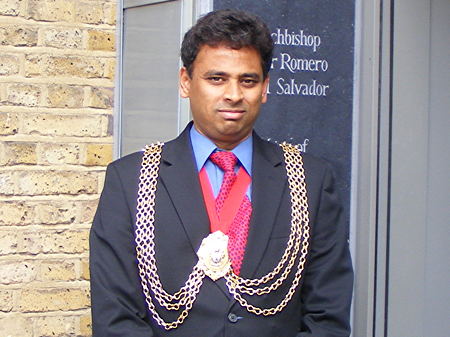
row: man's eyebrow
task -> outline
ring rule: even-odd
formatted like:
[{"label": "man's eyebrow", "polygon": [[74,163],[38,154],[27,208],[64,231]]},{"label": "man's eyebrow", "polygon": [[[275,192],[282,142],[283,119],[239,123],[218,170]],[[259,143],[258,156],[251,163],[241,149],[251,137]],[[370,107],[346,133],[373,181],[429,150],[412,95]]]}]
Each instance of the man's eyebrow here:
[{"label": "man's eyebrow", "polygon": [[[203,74],[203,77],[207,77],[218,76],[226,77],[230,76],[227,72],[216,70],[209,70]],[[239,78],[251,78],[256,80],[260,80],[261,78],[261,76],[257,73],[251,72],[253,73],[243,73],[239,75]]]},{"label": "man's eyebrow", "polygon": [[202,75],[205,77],[216,76],[227,76],[229,75],[225,72],[216,70],[211,70],[206,72]]},{"label": "man's eyebrow", "polygon": [[260,80],[261,76],[257,73],[244,73],[239,76],[242,78],[252,78],[258,80]]}]

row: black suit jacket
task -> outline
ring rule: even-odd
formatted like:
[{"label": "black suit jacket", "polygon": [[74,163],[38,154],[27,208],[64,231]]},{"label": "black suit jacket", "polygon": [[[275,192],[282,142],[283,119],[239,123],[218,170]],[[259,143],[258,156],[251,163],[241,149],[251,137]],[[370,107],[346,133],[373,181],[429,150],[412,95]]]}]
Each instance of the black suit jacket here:
[{"label": "black suit jacket", "polygon": [[[93,332],[94,337],[142,337],[159,336],[214,337],[222,336],[239,337],[341,337],[349,335],[349,312],[352,288],[352,269],[349,255],[346,224],[341,223],[341,212],[330,169],[320,160],[304,155],[310,217],[311,235],[307,264],[299,287],[293,298],[282,312],[268,317],[258,316],[247,312],[229,294],[223,279],[214,282],[206,276],[193,308],[186,320],[178,329],[165,331],[153,321],[146,307],[138,274],[134,238],[134,226],[136,218],[136,201],[142,152],[129,155],[110,164],[107,170],[105,184],[91,231],[90,242],[90,256]],[[183,286],[197,259],[196,253],[203,238],[209,234],[209,221],[204,204],[187,127],[178,138],[165,144],[161,162],[156,199],[155,241],[159,275],[166,290],[173,293]],[[279,146],[263,141],[254,133],[252,185],[252,216],[246,251],[240,276],[251,278],[263,276],[276,265],[284,252],[290,230],[290,198],[282,152]],[[260,296],[252,296],[249,302],[260,307],[272,307],[277,305],[286,294],[290,282],[286,282],[276,293]],[[176,319],[178,313],[159,310],[166,321]]]}]

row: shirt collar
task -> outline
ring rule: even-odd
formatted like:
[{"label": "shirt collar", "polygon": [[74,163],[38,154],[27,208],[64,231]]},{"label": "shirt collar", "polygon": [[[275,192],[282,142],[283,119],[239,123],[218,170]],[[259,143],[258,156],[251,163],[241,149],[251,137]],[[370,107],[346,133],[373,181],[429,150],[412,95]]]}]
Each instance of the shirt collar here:
[{"label": "shirt collar", "polygon": [[[200,171],[208,159],[211,153],[217,149],[216,145],[208,138],[200,133],[195,129],[193,124],[190,131],[190,136],[198,171]],[[242,142],[235,147],[232,151],[236,156],[241,164],[250,176],[251,175],[252,163],[253,137],[250,136]]]}]

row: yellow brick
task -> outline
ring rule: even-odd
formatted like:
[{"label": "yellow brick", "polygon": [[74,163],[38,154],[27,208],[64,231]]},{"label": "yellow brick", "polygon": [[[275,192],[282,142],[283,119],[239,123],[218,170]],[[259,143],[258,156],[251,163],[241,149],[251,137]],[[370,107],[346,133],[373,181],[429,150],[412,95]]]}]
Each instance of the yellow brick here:
[{"label": "yellow brick", "polygon": [[98,179],[99,183],[99,191],[102,191],[103,190],[105,181],[106,173],[105,171],[101,172],[100,171]]},{"label": "yellow brick", "polygon": [[7,103],[14,105],[28,106],[32,107],[34,106],[38,106],[41,98],[42,92],[40,87],[36,85],[24,84],[14,84],[7,87]]},{"label": "yellow brick", "polygon": [[[13,189],[15,194],[20,195],[55,195],[68,194],[72,195],[85,194],[92,194],[98,192],[97,188],[98,182],[96,173],[84,172],[58,171],[28,171],[24,172],[17,172],[17,179],[9,179],[4,188],[8,191],[8,184],[17,181],[17,186]],[[5,172],[0,174],[0,182],[3,175],[8,177]]]},{"label": "yellow brick", "polygon": [[8,159],[5,154],[5,145],[4,143],[0,141],[0,166],[4,166],[8,161]]},{"label": "yellow brick", "polygon": [[91,166],[105,166],[112,161],[112,144],[88,144],[87,147],[86,161],[86,165]]},{"label": "yellow brick", "polygon": [[73,0],[29,0],[28,9],[28,13],[31,18],[38,21],[64,21],[69,22],[73,21],[75,13],[75,4]]},{"label": "yellow brick", "polygon": [[3,0],[1,1],[0,2],[0,15],[17,16],[20,14],[21,10],[21,5],[23,4],[24,0]]},{"label": "yellow brick", "polygon": [[61,48],[77,48],[77,49],[82,47],[82,31],[77,28],[53,28],[51,29],[47,29],[43,31],[43,45],[50,47]]},{"label": "yellow brick", "polygon": [[114,128],[113,119],[113,115],[111,114],[107,114],[109,115],[102,116],[102,120],[103,126],[102,133],[103,135],[112,136],[113,134]]},{"label": "yellow brick", "polygon": [[[17,190],[17,180],[18,178],[16,172],[12,171],[8,171],[2,172],[0,170],[0,184],[1,188],[0,191],[0,195],[14,195],[14,194]],[[0,247],[0,252],[1,250],[1,245]]]},{"label": "yellow brick", "polygon": [[17,133],[18,133],[19,125],[19,120],[18,115],[10,113],[0,113],[0,135],[13,135]]},{"label": "yellow brick", "polygon": [[43,224],[47,225],[58,224],[71,224],[75,222],[77,211],[75,202],[53,201],[51,202],[40,202],[34,204],[35,223]]},{"label": "yellow brick", "polygon": [[14,315],[9,315],[4,317],[0,317],[0,336],[7,337],[33,337],[33,323],[30,318],[26,318],[19,314]]},{"label": "yellow brick", "polygon": [[27,225],[32,224],[35,216],[34,206],[26,203],[22,201],[4,201],[0,203],[0,225]]},{"label": "yellow brick", "polygon": [[[13,304],[13,292],[10,290],[8,290],[0,289],[0,312],[8,312],[12,310]],[[0,330],[1,332],[1,327],[2,325],[0,323]],[[2,335],[0,334],[0,336],[4,336]],[[0,248],[1,250],[1,246]]]},{"label": "yellow brick", "polygon": [[105,72],[105,73],[104,77],[113,80],[115,77],[116,63],[116,59],[108,59],[106,63]]},{"label": "yellow brick", "polygon": [[0,45],[23,46],[27,46],[29,47],[37,45],[38,38],[37,29],[33,28],[26,28],[18,26],[5,26],[0,29]]},{"label": "yellow brick", "polygon": [[[16,231],[10,230],[6,231],[0,231],[0,255],[6,255],[13,254],[17,253],[17,250],[20,242],[22,238],[21,234]],[[2,302],[1,299],[1,295],[0,298],[0,302]]]},{"label": "yellow brick", "polygon": [[[78,205],[79,211],[78,211],[80,215],[79,216],[78,222],[81,223],[92,223],[98,204],[98,199],[94,200],[92,200],[80,202]],[[99,180],[101,179],[99,176]]]},{"label": "yellow brick", "polygon": [[22,164],[36,164],[36,143],[18,142],[4,142],[4,148],[5,164],[9,165]]},{"label": "yellow brick", "polygon": [[104,65],[103,61],[99,58],[90,58],[74,56],[68,57],[59,56],[57,57],[50,57],[48,65],[44,65],[45,73],[48,75],[66,75],[87,78],[99,78],[103,77],[104,71]]},{"label": "yellow brick", "polygon": [[[95,207],[96,202],[76,201],[77,202],[67,201],[4,201],[0,203],[0,225],[19,225],[42,224],[48,225],[59,224],[70,224],[74,223],[82,208],[90,215],[93,211],[90,209]],[[84,221],[84,223],[88,223],[92,221]]]},{"label": "yellow brick", "polygon": [[42,312],[60,310],[75,310],[87,308],[90,304],[89,293],[88,289],[42,289],[38,290],[22,290],[19,298],[18,309],[23,312]]},{"label": "yellow brick", "polygon": [[115,49],[115,33],[111,32],[99,30],[88,30],[88,49],[93,50],[114,51]]},{"label": "yellow brick", "polygon": [[88,260],[82,260],[81,263],[81,278],[85,280],[89,280],[90,279],[89,262]]},{"label": "yellow brick", "polygon": [[35,261],[22,261],[12,261],[0,262],[0,279],[2,284],[28,283],[32,281],[36,278],[37,270]]},{"label": "yellow brick", "polygon": [[112,25],[116,25],[117,17],[117,3],[115,2],[111,2],[113,3],[106,4],[104,5],[105,11],[106,22],[105,23]]},{"label": "yellow brick", "polygon": [[73,261],[57,260],[59,261],[46,261],[42,262],[37,277],[38,280],[43,281],[72,281],[76,279],[75,265]]},{"label": "yellow brick", "polygon": [[6,97],[7,97],[6,93],[7,87],[7,83],[3,82],[1,83],[0,84],[0,103],[2,103],[6,102]]},{"label": "yellow brick", "polygon": [[85,337],[90,337],[92,333],[92,326],[91,315],[89,314],[90,315],[85,315],[80,318],[80,331],[82,336]]},{"label": "yellow brick", "polygon": [[83,87],[79,86],[66,85],[58,84],[48,86],[48,91],[47,104],[49,107],[72,108],[78,108],[83,106],[83,100],[84,92]]},{"label": "yellow brick", "polygon": [[105,22],[105,14],[103,10],[103,2],[95,2],[93,1],[87,2],[77,1],[76,16],[76,21],[79,22],[94,24],[100,24]]},{"label": "yellow brick", "polygon": [[73,195],[98,193],[98,174],[94,173],[86,172],[58,171],[0,171],[0,195],[59,195],[66,194]]},{"label": "yellow brick", "polygon": [[89,234],[89,230],[57,230],[25,231],[22,233],[23,239],[18,245],[17,252],[30,254],[49,253],[83,253],[88,251],[89,245],[88,240]]},{"label": "yellow brick", "polygon": [[44,76],[69,76],[85,78],[104,78],[106,59],[98,57],[65,56],[53,56],[31,55],[31,54],[25,57],[25,77]]},{"label": "yellow brick", "polygon": [[0,54],[0,76],[6,76],[15,75],[19,73],[20,65],[20,61],[18,57],[14,55],[10,55]]},{"label": "yellow brick", "polygon": [[38,162],[41,164],[79,164],[80,160],[80,144],[56,144],[51,143],[47,144],[38,144]]},{"label": "yellow brick", "polygon": [[67,336],[76,336],[76,326],[77,318],[72,316],[67,317],[61,316],[46,316],[42,317],[38,317],[34,319],[35,327],[35,335],[38,336],[66,337]]},{"label": "yellow brick", "polygon": [[101,116],[77,115],[65,115],[43,114],[30,114],[24,122],[23,129],[25,134],[36,134],[58,136],[78,136],[97,137],[106,135],[102,128],[101,129],[102,123]]},{"label": "yellow brick", "polygon": [[91,89],[89,106],[91,107],[98,108],[109,109],[113,107],[114,103],[114,92],[113,88],[105,88],[93,87]]},{"label": "yellow brick", "polygon": [[25,56],[25,62],[24,66],[25,74],[26,77],[31,77],[43,75],[45,74],[44,69],[44,64],[48,64],[48,57],[40,55],[39,55],[30,54]]}]

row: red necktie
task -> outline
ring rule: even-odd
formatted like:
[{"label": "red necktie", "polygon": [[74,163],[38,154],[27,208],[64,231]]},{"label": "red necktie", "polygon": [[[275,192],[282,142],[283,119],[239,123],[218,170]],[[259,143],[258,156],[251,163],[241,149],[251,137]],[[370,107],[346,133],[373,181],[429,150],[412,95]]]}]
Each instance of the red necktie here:
[{"label": "red necktie", "polygon": [[[245,195],[234,219],[230,226],[228,233],[229,240],[228,247],[230,258],[234,272],[239,275],[245,251],[249,228],[250,219],[252,210],[251,203],[247,196]],[[211,161],[224,171],[224,175],[221,187],[215,203],[217,212],[220,218],[220,213],[225,201],[229,196],[231,188],[237,177],[234,168],[236,166],[237,160],[236,156],[231,152],[221,151],[217,151],[210,155]]]}]

